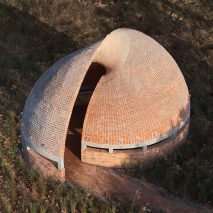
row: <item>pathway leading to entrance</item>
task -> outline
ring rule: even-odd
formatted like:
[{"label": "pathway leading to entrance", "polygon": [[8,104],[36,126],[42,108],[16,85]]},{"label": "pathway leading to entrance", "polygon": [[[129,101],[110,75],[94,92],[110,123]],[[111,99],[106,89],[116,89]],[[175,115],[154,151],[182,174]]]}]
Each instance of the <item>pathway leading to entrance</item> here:
[{"label": "pathway leading to entrance", "polygon": [[84,116],[86,111],[86,106],[81,106],[79,107],[75,107],[73,111],[70,124],[72,124],[69,128],[69,134],[67,138],[65,153],[65,164],[66,180],[72,183],[73,182],[86,189],[92,192],[98,196],[105,200],[110,198],[114,200],[117,200],[122,203],[126,204],[130,203],[135,198],[135,204],[141,207],[149,207],[166,212],[210,212],[206,208],[178,198],[169,195],[163,190],[149,183],[130,177],[118,172],[112,170],[99,167],[83,163],[80,160],[80,146],[81,134],[83,123]]},{"label": "pathway leading to entrance", "polygon": [[83,163],[66,147],[65,156],[65,162],[66,180],[72,183],[76,183],[80,186],[92,192],[98,196],[105,200],[109,198],[120,201],[121,203],[128,204],[135,198],[135,204],[141,207],[149,206],[156,209],[161,210],[165,212],[207,212],[209,211],[205,208],[181,199],[176,198],[167,194],[166,192],[159,188],[153,185],[143,181],[121,174],[112,171],[112,170],[101,168],[96,166],[90,165]]}]

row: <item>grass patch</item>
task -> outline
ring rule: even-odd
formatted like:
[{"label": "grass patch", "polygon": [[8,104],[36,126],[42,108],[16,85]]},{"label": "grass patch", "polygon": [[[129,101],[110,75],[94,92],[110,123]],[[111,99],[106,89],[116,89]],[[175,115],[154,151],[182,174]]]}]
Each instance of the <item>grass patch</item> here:
[{"label": "grass patch", "polygon": [[[126,0],[80,1],[36,0],[0,0],[0,47],[2,51],[0,58],[0,185],[0,212],[57,212],[69,209],[73,212],[116,212],[128,211],[118,205],[105,203],[78,188],[72,187],[54,182],[48,182],[39,177],[34,171],[27,171],[20,154],[20,113],[23,109],[26,98],[34,83],[43,72],[58,59],[73,51],[103,38],[106,34],[119,27],[127,27],[136,29],[150,35],[165,47],[172,55],[182,70],[191,94],[191,121],[190,134],[187,143],[176,152],[146,168],[140,166],[134,171],[128,171],[128,164],[126,168],[129,174],[152,182],[161,185],[171,193],[213,207],[213,193],[213,140],[213,94],[211,16],[211,1],[196,0],[192,1],[182,0],[178,1],[168,0],[159,1],[149,0]],[[135,210],[131,205],[129,211]]]}]

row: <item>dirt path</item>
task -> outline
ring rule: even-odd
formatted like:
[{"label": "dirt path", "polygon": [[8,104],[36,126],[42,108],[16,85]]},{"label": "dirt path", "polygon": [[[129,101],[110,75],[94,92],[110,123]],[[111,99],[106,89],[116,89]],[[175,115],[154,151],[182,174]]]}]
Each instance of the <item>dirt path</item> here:
[{"label": "dirt path", "polygon": [[135,198],[135,204],[141,207],[149,206],[159,210],[163,210],[165,212],[211,212],[204,207],[179,199],[169,195],[159,188],[143,181],[120,174],[113,171],[90,165],[83,163],[66,147],[65,156],[66,179],[71,182],[75,182],[82,187],[85,188],[99,196],[103,198],[103,199],[110,198],[118,200],[122,203],[126,204],[130,202]]},{"label": "dirt path", "polygon": [[169,195],[161,189],[153,185],[135,178],[130,177],[120,173],[107,169],[99,167],[92,165],[86,164],[80,161],[80,150],[81,132],[83,124],[84,116],[86,112],[86,106],[77,106],[79,107],[74,107],[69,127],[69,134],[67,137],[65,155],[65,167],[66,177],[67,181],[76,183],[82,187],[92,192],[103,199],[111,199],[120,201],[122,203],[127,204],[131,202],[135,198],[135,204],[140,207],[150,207],[153,209],[161,210],[164,212],[182,212],[180,213],[188,212],[211,212],[204,207],[189,202]]}]

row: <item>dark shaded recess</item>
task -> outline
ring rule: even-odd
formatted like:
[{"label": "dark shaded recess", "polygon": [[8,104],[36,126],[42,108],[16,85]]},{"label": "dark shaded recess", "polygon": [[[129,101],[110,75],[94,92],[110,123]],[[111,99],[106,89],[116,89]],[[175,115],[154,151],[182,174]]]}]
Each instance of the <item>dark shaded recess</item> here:
[{"label": "dark shaded recess", "polygon": [[81,139],[83,124],[89,102],[90,99],[96,86],[102,75],[104,75],[106,72],[105,68],[101,65],[97,63],[92,63],[84,79],[77,97],[72,113],[69,125],[69,130],[67,135],[66,144],[66,148],[70,150],[74,155],[81,159]]},{"label": "dark shaded recess", "polygon": [[[0,3],[0,48],[1,52],[0,61],[0,85],[4,87],[11,100],[14,100],[16,109],[18,113],[23,109],[23,105],[33,85],[42,73],[59,59],[73,51],[77,48],[71,38],[51,27],[47,24],[43,23],[26,11],[21,11],[13,7]],[[71,28],[76,30],[76,26],[71,26]],[[19,97],[19,102],[17,102],[16,97]],[[14,106],[10,109],[14,111]],[[10,107],[8,105],[8,109],[12,106],[12,102]]]},{"label": "dark shaded recess", "polygon": [[[0,3],[0,90],[5,91],[5,98],[0,98],[0,113],[4,114],[9,117],[11,112],[15,111],[15,115],[10,118],[15,120],[16,126],[10,126],[14,128],[20,125],[20,112],[23,110],[26,99],[33,85],[42,73],[56,61],[62,57],[73,51],[77,48],[71,38],[51,27],[47,24],[43,23],[26,11],[21,11],[14,7]],[[17,143],[18,150],[22,151],[21,143]],[[20,128],[16,129],[18,136],[20,133]],[[73,26],[71,27],[75,28],[77,27]]]}]

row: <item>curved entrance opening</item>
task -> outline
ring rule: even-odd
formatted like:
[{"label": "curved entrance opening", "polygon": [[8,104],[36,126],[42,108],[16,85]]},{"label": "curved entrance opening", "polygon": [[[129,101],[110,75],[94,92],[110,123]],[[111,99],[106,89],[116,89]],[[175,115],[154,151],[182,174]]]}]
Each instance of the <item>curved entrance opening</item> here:
[{"label": "curved entrance opening", "polygon": [[81,159],[81,140],[83,125],[84,120],[89,102],[95,88],[97,84],[100,79],[106,72],[106,71],[105,67],[97,63],[93,62],[90,66],[83,81],[77,97],[75,103],[70,120],[68,130],[66,141],[65,156],[65,167],[70,165],[70,163],[71,163],[78,159]]}]

